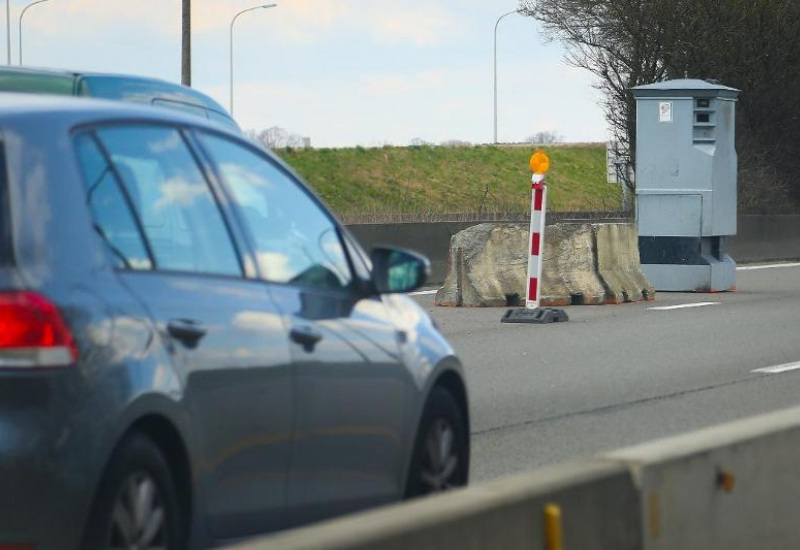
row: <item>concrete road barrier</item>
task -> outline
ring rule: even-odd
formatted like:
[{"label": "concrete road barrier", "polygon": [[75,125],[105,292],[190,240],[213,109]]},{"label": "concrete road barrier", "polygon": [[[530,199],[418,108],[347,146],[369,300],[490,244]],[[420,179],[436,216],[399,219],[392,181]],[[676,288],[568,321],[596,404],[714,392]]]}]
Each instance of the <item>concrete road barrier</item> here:
[{"label": "concrete road barrier", "polygon": [[[238,550],[520,550],[543,549],[584,550],[604,548],[625,550],[638,548],[641,505],[628,470],[616,464],[596,462],[571,464],[542,469],[536,473],[512,477],[444,495],[380,509],[234,547]],[[557,534],[548,529],[546,518],[547,506],[559,511],[564,546],[547,545]]]},{"label": "concrete road barrier", "polygon": [[452,237],[449,249],[448,273],[443,288],[437,293],[436,300],[437,305],[452,307],[504,307],[513,296],[524,301],[528,256],[527,252],[528,228],[517,224],[493,224],[485,223],[465,229]]},{"label": "concrete road barrier", "polygon": [[236,550],[385,550],[515,549],[700,550],[780,550],[800,547],[800,522],[797,518],[800,495],[800,407],[602,455],[589,460],[550,467],[439,496],[396,505],[239,545]]},{"label": "concrete road barrier", "polygon": [[596,266],[594,234],[592,226],[587,224],[557,224],[546,228],[542,284],[542,306],[585,305],[599,305],[605,301],[605,288],[597,273]]},{"label": "concrete road barrier", "polygon": [[[554,224],[546,229],[541,298],[543,306],[592,305],[637,301],[654,298],[655,292],[641,271],[636,230],[632,224]],[[443,286],[437,294],[435,302],[437,306],[454,307],[499,307],[524,305],[526,295],[529,234],[529,226],[518,224],[481,224],[465,229],[454,236],[450,244],[448,273]]]},{"label": "concrete road barrier", "polygon": [[643,539],[641,547],[645,550],[677,549],[686,550],[764,550],[800,548],[800,522],[798,508],[800,501],[800,407],[608,454],[602,458],[630,467],[640,495]]},{"label": "concrete road barrier", "polygon": [[614,304],[655,299],[655,289],[642,272],[638,246],[638,236],[635,226],[631,224],[599,224],[593,226],[596,247],[597,261],[597,272],[605,288],[605,302]]}]

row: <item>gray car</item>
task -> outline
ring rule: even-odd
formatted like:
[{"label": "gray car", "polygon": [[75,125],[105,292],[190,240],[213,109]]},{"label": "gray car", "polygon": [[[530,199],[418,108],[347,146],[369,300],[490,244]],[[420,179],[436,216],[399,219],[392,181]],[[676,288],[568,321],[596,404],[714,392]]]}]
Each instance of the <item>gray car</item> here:
[{"label": "gray car", "polygon": [[106,101],[8,94],[0,97],[0,531],[0,548],[51,550],[164,549],[205,548],[467,483],[469,464],[469,420],[467,396],[460,361],[424,311],[404,294],[422,285],[428,262],[412,252],[380,247],[367,254],[287,166],[234,131],[190,115]]}]

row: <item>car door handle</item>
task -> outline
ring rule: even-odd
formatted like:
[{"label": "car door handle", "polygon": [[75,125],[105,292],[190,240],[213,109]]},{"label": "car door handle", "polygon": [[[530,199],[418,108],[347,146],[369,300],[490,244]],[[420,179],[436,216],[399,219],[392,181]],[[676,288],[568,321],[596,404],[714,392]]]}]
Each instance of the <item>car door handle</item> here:
[{"label": "car door handle", "polygon": [[323,337],[322,334],[310,327],[306,326],[300,326],[298,327],[293,327],[290,332],[290,337],[292,341],[302,346],[305,351],[311,353],[314,349],[317,343],[321,341]]},{"label": "car door handle", "polygon": [[170,335],[182,343],[186,347],[190,349],[195,349],[200,341],[205,335],[207,331],[200,322],[188,319],[171,319],[167,325],[167,329]]}]

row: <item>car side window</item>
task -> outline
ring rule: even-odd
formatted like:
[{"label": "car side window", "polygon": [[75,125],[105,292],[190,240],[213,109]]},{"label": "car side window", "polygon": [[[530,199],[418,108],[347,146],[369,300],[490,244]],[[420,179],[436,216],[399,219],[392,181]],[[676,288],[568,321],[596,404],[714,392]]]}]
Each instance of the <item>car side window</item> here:
[{"label": "car side window", "polygon": [[133,216],[111,167],[91,134],[81,134],[76,140],[76,151],[86,187],[86,198],[92,214],[94,228],[106,244],[115,258],[117,267],[140,270],[152,269],[152,263]]},{"label": "car side window", "polygon": [[125,126],[97,130],[96,135],[106,150],[133,204],[154,257],[156,269],[219,275],[241,276],[241,268],[235,248],[218,205],[205,177],[180,132],[174,128],[142,126]]},{"label": "car side window", "polygon": [[351,285],[353,278],[337,227],[329,216],[297,182],[276,165],[257,153],[228,139],[202,133],[200,140],[230,190],[255,243],[257,262],[261,276],[268,281],[330,289],[345,289]]}]

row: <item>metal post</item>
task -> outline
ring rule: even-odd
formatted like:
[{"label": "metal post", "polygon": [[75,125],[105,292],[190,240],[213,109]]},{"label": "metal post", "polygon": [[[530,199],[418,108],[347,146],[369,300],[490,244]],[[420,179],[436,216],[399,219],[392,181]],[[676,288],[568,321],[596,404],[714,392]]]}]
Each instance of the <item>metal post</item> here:
[{"label": "metal post", "polygon": [[182,5],[182,58],[181,81],[184,86],[191,86],[192,76],[191,45],[191,0],[183,0]]},{"label": "metal post", "polygon": [[238,12],[233,18],[230,25],[230,59],[229,63],[230,75],[230,113],[232,117],[234,113],[234,26],[237,19],[242,15],[248,12],[258,9],[265,9],[274,7],[278,4],[273,3],[252,7]]},{"label": "metal post", "polygon": [[513,14],[518,13],[518,9],[504,14],[497,19],[494,31],[494,144],[498,144],[498,98],[497,75],[497,32],[500,22],[506,17]]},{"label": "metal post", "polygon": [[22,11],[19,18],[19,30],[18,34],[19,42],[19,65],[22,66],[23,62],[23,20],[24,16],[28,9],[38,4],[46,2],[51,0],[38,0],[27,5]]}]

